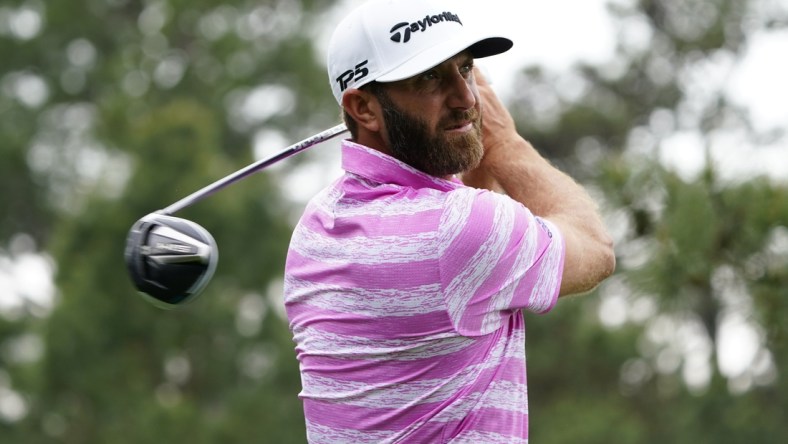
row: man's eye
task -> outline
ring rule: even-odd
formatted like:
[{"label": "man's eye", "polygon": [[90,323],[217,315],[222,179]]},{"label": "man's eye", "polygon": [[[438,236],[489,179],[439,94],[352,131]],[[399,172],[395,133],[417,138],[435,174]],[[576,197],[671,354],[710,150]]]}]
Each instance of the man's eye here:
[{"label": "man's eye", "polygon": [[438,74],[434,71],[428,71],[421,75],[422,80],[428,80],[426,81],[435,80],[439,78]]},{"label": "man's eye", "polygon": [[471,63],[466,64],[461,67],[461,71],[463,74],[467,74],[472,72],[474,67],[474,65],[471,61]]}]

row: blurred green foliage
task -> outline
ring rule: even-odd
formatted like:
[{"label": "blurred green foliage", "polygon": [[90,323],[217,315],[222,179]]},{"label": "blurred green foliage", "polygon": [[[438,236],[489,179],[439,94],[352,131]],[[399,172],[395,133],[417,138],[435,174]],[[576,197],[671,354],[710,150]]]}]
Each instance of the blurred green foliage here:
[{"label": "blurred green foliage", "polygon": [[[221,257],[217,274],[201,298],[179,311],[161,311],[143,302],[130,287],[122,257],[126,233],[136,219],[252,162],[256,132],[274,130],[293,142],[336,123],[338,115],[315,44],[333,2],[266,0],[220,3],[204,0],[85,0],[78,2],[10,0],[0,5],[0,233],[0,265],[32,252],[50,255],[56,265],[56,298],[52,309],[30,302],[0,311],[0,443],[297,443],[305,441],[298,370],[290,334],[282,317],[280,278],[290,232],[292,208],[275,173],[263,173],[178,214],[205,226],[218,241]],[[610,6],[622,28],[633,21],[648,25],[653,45],[635,50],[622,36],[614,66],[577,65],[565,74],[524,66],[509,102],[523,134],[557,164],[588,185],[600,201],[617,240],[618,273],[592,294],[561,301],[549,316],[528,316],[528,363],[532,443],[771,443],[788,434],[788,388],[782,370],[788,368],[788,191],[784,183],[758,177],[735,181],[724,179],[713,161],[696,177],[686,178],[659,164],[658,142],[670,135],[654,127],[655,118],[667,115],[701,134],[704,141],[719,129],[737,129],[760,141],[747,115],[717,90],[699,101],[684,73],[721,54],[739,59],[754,28],[784,28],[788,20],[755,0],[642,0]],[[755,326],[757,351],[750,367],[735,375],[724,373],[718,355],[724,323],[735,315]],[[583,92],[568,98],[559,90],[569,77]],[[543,108],[545,93],[556,98],[552,109]],[[288,159],[291,168],[304,160]]]}]

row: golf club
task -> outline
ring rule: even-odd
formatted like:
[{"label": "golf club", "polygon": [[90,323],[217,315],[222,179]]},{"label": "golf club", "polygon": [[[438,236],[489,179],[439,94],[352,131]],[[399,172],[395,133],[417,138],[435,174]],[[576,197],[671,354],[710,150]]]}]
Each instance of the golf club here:
[{"label": "golf club", "polygon": [[149,301],[162,308],[173,308],[193,300],[200,294],[212,277],[218,263],[218,249],[215,241],[208,231],[194,222],[172,216],[176,212],[185,208],[232,184],[287,158],[348,131],[344,124],[339,124],[292,145],[269,157],[251,164],[183,198],[163,209],[147,215],[137,221],[128,232],[124,255],[128,272],[137,290]]}]

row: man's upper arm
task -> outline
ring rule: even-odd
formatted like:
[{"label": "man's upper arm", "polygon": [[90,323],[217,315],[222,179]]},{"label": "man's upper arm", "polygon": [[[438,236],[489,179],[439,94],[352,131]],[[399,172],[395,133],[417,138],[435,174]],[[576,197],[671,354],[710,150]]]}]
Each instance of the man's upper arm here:
[{"label": "man's upper arm", "polygon": [[550,223],[535,217],[522,205],[505,196],[486,191],[466,189],[451,195],[447,202],[447,209],[441,221],[441,252],[439,262],[444,296],[452,321],[462,334],[485,334],[498,327],[502,319],[518,309],[540,312],[548,311],[555,303],[560,285],[564,251],[560,231]]}]

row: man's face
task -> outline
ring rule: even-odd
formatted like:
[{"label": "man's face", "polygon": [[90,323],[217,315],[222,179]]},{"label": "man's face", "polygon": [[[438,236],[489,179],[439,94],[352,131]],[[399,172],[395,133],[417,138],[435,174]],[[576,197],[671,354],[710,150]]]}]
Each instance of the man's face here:
[{"label": "man's face", "polygon": [[480,162],[483,156],[480,103],[472,71],[473,59],[467,54],[463,53],[426,72],[412,78],[380,88],[375,94],[381,106],[389,150],[394,157],[428,174],[438,177],[446,177],[475,168]]}]

